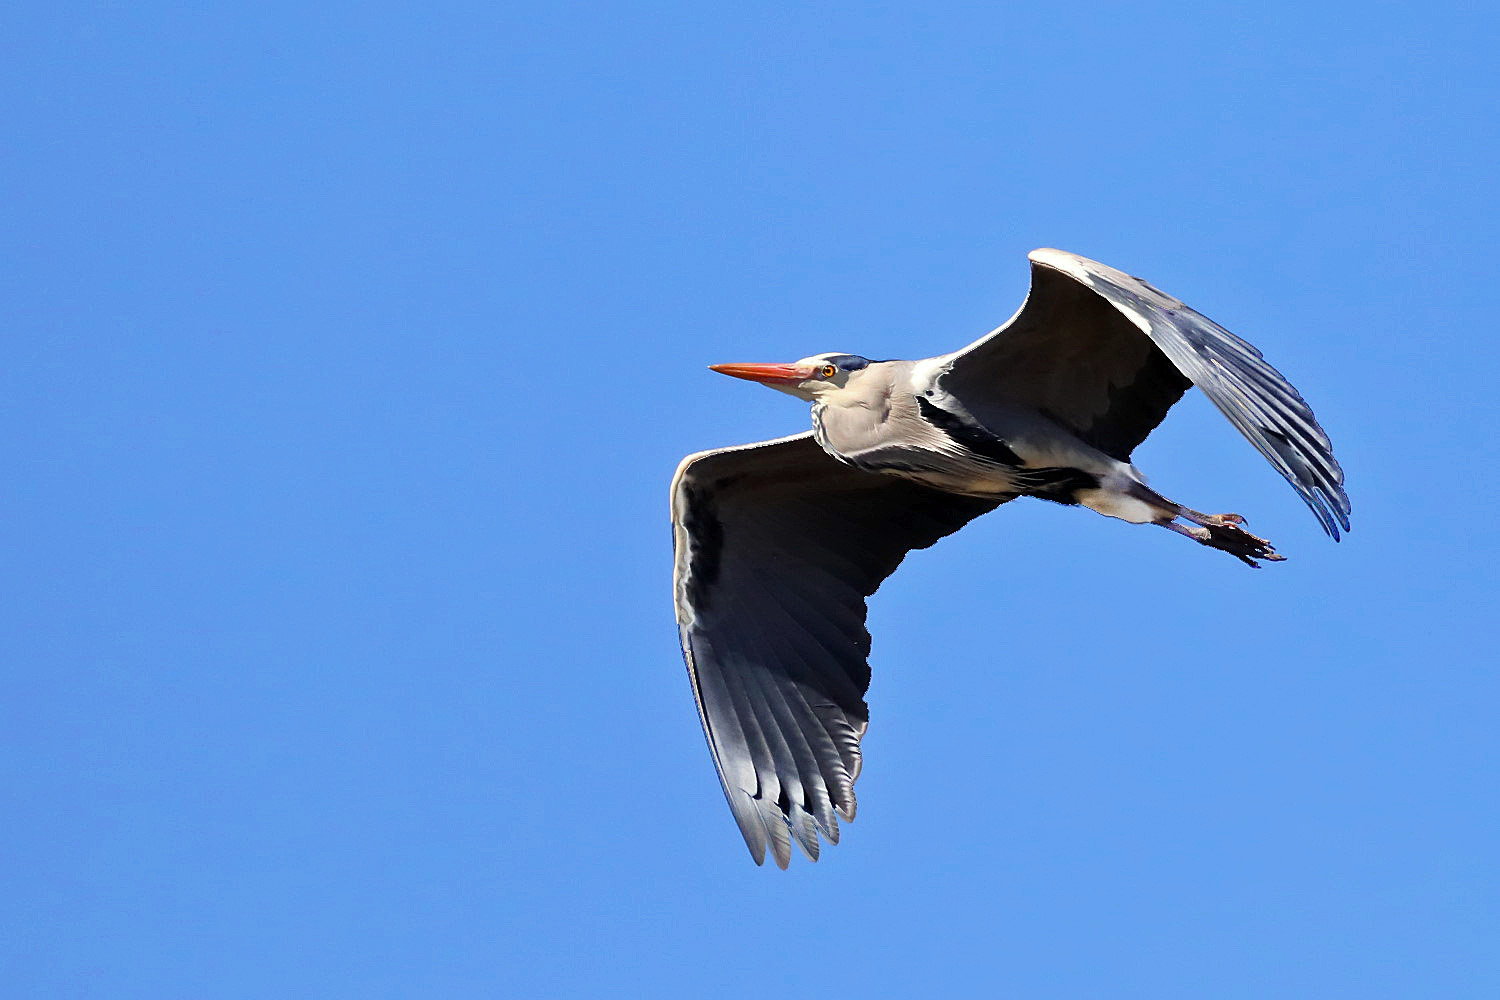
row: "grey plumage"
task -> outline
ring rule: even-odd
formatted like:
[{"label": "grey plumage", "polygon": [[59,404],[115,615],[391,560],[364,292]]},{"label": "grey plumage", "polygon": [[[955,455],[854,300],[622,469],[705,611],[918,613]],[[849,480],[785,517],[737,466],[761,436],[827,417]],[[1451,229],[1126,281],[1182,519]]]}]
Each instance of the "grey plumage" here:
[{"label": "grey plumage", "polygon": [[768,852],[785,868],[794,840],[816,861],[820,836],[838,842],[838,817],[853,819],[869,678],[866,599],[912,549],[924,548],[1019,494],[1078,504],[1127,521],[1160,524],[1249,563],[1281,558],[1268,543],[1243,530],[1238,515],[1203,515],[1150,491],[1128,458],[1188,387],[1196,384],[1291,484],[1335,540],[1348,526],[1349,502],[1326,435],[1297,391],[1247,343],[1141,280],[1061,250],[1032,252],[1032,289],[1020,311],[1005,325],[960,351],[922,361],[870,362],[851,354],[818,355],[790,365],[721,365],[715,370],[759,381],[814,403],[812,433],[696,454],[683,460],[672,483],[676,605],[681,641],[702,723],[731,810],[757,864]]}]

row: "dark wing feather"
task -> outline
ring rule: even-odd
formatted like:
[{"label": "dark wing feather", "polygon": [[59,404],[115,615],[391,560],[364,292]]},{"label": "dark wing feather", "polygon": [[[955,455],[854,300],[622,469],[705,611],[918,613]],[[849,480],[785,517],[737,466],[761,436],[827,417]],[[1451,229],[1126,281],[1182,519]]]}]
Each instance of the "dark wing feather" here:
[{"label": "dark wing feather", "polygon": [[957,396],[995,394],[1043,412],[1095,447],[1124,462],[1190,386],[1198,385],[1214,404],[1293,486],[1332,538],[1349,529],[1350,505],[1329,439],[1300,393],[1247,342],[1142,280],[1086,258],[1052,249],[1032,251],[1032,289],[1020,311],[1004,326],[954,355],[943,378],[945,388]]},{"label": "dark wing feather", "polygon": [[911,549],[926,547],[998,505],[998,501],[957,496],[842,465],[806,435],[693,455],[680,465],[671,490],[676,558],[675,595],[682,647],[708,743],[733,814],[756,862],[762,864],[768,846],[778,865],[787,867],[793,839],[816,861],[820,834],[835,844],[839,838],[837,817],[854,818],[853,783],[860,770],[859,742],[869,720],[864,695],[870,679],[865,601]]}]

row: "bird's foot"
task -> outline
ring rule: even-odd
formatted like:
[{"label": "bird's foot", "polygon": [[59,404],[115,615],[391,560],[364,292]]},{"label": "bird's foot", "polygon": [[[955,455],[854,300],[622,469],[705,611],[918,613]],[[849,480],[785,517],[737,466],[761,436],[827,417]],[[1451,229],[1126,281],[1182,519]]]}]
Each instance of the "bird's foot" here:
[{"label": "bird's foot", "polygon": [[1244,530],[1245,517],[1230,513],[1204,516],[1194,521],[1207,535],[1198,539],[1204,544],[1229,553],[1253,568],[1259,568],[1256,560],[1275,561],[1284,561],[1286,557],[1277,553],[1269,541]]},{"label": "bird's foot", "polygon": [[1237,514],[1206,515],[1195,512],[1183,512],[1191,524],[1185,525],[1172,524],[1166,525],[1209,547],[1227,552],[1253,568],[1260,568],[1257,560],[1274,561],[1285,561],[1286,557],[1277,553],[1267,540],[1254,535],[1242,528],[1246,518]]}]

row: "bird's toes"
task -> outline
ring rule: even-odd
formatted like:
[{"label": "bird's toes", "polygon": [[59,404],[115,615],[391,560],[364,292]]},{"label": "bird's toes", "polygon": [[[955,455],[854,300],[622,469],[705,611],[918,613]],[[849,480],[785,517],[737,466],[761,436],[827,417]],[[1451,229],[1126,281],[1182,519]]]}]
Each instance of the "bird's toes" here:
[{"label": "bird's toes", "polygon": [[1249,565],[1257,566],[1255,560],[1276,561],[1285,561],[1286,557],[1277,553],[1269,541],[1254,535],[1238,526],[1244,521],[1241,517],[1238,522],[1221,520],[1234,515],[1219,515],[1206,526],[1209,538],[1205,540],[1206,544],[1230,553]]}]

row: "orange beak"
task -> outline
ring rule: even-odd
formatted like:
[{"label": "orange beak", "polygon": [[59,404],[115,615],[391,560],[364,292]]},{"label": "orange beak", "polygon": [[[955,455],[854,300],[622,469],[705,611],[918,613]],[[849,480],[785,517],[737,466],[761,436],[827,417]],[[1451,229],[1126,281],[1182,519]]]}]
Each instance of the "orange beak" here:
[{"label": "orange beak", "polygon": [[807,379],[811,373],[793,364],[767,364],[729,363],[709,366],[710,370],[735,377],[765,383],[798,383]]}]

